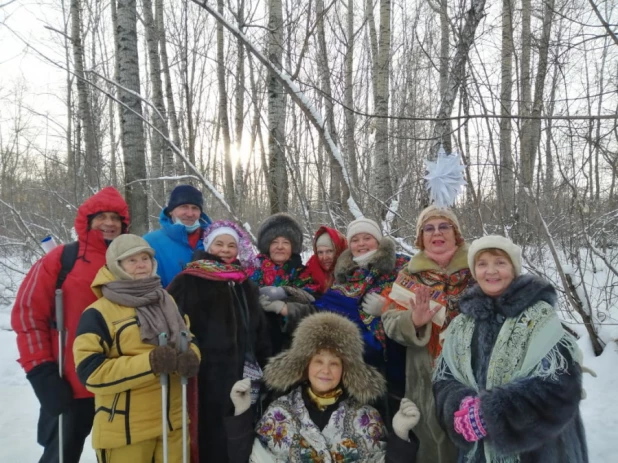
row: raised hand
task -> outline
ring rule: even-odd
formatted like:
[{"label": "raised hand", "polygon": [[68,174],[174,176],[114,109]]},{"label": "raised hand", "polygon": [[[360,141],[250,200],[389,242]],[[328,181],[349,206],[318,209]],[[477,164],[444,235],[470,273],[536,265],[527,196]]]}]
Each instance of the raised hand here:
[{"label": "raised hand", "polygon": [[435,306],[432,310],[430,307],[430,302],[431,288],[424,285],[419,285],[415,290],[416,300],[410,298],[410,302],[412,309],[412,322],[416,328],[421,328],[430,322],[439,309],[439,306]]}]

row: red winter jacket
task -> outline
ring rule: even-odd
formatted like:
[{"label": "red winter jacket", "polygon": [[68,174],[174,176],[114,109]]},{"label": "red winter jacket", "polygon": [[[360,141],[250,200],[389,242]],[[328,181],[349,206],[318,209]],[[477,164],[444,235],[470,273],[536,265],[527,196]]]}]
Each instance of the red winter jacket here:
[{"label": "red winter jacket", "polygon": [[[64,294],[64,312],[66,333],[65,361],[64,376],[71,384],[75,398],[93,397],[80,382],[76,374],[72,348],[79,320],[83,310],[97,299],[90,286],[99,269],[106,263],[105,257],[107,246],[100,231],[88,229],[88,217],[99,212],[115,212],[122,217],[124,233],[129,225],[128,206],[118,191],[112,187],[107,187],[88,199],[79,207],[74,225],[79,241],[79,255],[72,270],[68,275],[62,287]],[[63,246],[58,246],[35,263],[28,273],[20,287],[12,312],[11,321],[12,327],[17,335],[17,341],[20,357],[18,361],[26,372],[45,362],[58,362],[58,332],[50,325],[55,316],[55,287],[58,275],[61,269],[61,257]]]}]

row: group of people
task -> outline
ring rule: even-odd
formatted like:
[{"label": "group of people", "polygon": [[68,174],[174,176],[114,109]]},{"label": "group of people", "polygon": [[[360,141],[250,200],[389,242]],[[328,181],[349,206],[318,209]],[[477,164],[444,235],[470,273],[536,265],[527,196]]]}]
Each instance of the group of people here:
[{"label": "group of people", "polygon": [[[182,449],[181,376],[189,380],[190,453],[192,462],[239,463],[256,462],[579,463],[589,461],[579,406],[582,395],[582,358],[574,338],[563,329],[555,311],[556,291],[546,280],[522,272],[521,247],[501,236],[484,236],[466,245],[457,217],[450,209],[428,206],[418,217],[415,244],[419,251],[411,258],[396,252],[395,244],[372,219],[352,220],[344,233],[322,225],[313,236],[313,255],[302,264],[303,230],[292,216],[280,212],[263,221],[257,233],[257,255],[246,231],[231,220],[212,221],[203,211],[203,195],[191,185],[175,187],[160,217],[161,229],[141,237],[129,234],[128,208],[118,191],[108,186],[80,205],[75,223],[79,249],[73,268],[59,281],[64,265],[63,245],[50,251],[33,266],[19,289],[12,315],[22,365],[41,405],[37,437],[44,450],[40,463],[55,462],[62,447],[65,463],[78,462],[89,432],[100,463],[163,462],[162,412],[166,410],[168,461],[181,462]],[[54,293],[59,287],[64,291],[66,339],[64,375],[59,374],[58,330],[54,319]],[[170,375],[166,407],[161,407],[160,375]],[[59,443],[58,418],[62,414],[63,434]],[[159,344],[161,332],[168,334],[168,344]],[[189,348],[182,349],[181,337],[189,337]]]}]

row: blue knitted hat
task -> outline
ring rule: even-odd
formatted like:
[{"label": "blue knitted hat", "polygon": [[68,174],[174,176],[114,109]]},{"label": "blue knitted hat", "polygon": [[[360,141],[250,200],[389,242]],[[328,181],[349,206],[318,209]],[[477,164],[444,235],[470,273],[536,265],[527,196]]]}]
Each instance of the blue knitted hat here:
[{"label": "blue knitted hat", "polygon": [[184,204],[191,204],[200,208],[200,211],[203,211],[203,196],[201,192],[191,185],[179,185],[171,192],[168,204],[166,208],[166,213],[168,214],[177,207]]}]

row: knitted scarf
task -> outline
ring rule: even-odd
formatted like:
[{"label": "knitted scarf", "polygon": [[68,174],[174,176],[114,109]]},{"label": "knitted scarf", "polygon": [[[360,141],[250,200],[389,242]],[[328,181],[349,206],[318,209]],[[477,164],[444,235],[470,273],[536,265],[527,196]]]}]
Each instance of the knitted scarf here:
[{"label": "knitted scarf", "polygon": [[[507,318],[499,333],[490,358],[487,374],[486,390],[490,390],[524,377],[554,378],[568,369],[568,361],[559,351],[560,346],[566,347],[575,361],[581,364],[582,354],[577,345],[575,338],[563,329],[553,307],[545,301],[539,301],[516,316]],[[453,320],[448,331],[441,355],[438,359],[433,378],[433,383],[447,379],[447,369],[459,383],[479,391],[472,367],[471,346],[475,325],[475,318],[465,315],[460,315]],[[481,443],[484,447],[486,463],[519,463],[519,456],[497,457],[489,441],[485,440]],[[466,461],[470,461],[476,451],[477,443],[466,457]]]},{"label": "knitted scarf", "polygon": [[243,283],[248,277],[246,273],[241,266],[240,262],[236,261],[231,263],[226,263],[214,260],[206,259],[201,259],[189,263],[181,273],[199,277],[207,280],[216,281],[233,281],[237,283]]},{"label": "knitted scarf", "polygon": [[103,296],[113,303],[129,307],[134,307],[137,313],[140,329],[141,340],[146,343],[158,346],[158,336],[162,333],[167,333],[169,342],[178,345],[179,333],[183,331],[187,331],[187,327],[173,299],[161,285],[159,276],[136,280],[117,280],[107,283],[101,287]]}]

